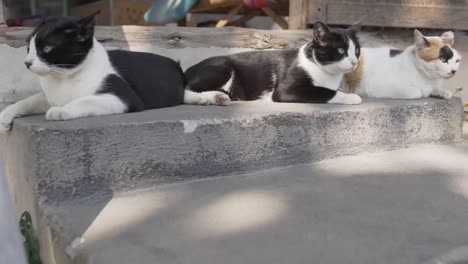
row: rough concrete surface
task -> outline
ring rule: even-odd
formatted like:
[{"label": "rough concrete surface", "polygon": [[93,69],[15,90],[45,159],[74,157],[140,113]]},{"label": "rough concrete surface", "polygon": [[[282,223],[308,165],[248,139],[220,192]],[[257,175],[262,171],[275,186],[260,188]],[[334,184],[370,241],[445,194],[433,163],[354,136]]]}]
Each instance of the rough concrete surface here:
[{"label": "rough concrete surface", "polygon": [[[468,143],[446,145],[420,145],[402,150],[337,158],[311,164],[268,170],[247,174],[162,186],[151,190],[119,194],[99,201],[93,200],[75,202],[45,209],[54,230],[60,230],[61,239],[71,242],[75,236],[81,236],[84,240],[73,253],[80,255],[78,263],[87,258],[93,263],[106,264],[218,264],[235,264],[244,263],[267,264],[275,263],[304,264],[316,263],[325,264],[349,263],[364,264],[421,264],[432,260],[431,264],[458,264],[467,262],[468,226]],[[435,258],[446,261],[435,262]]]},{"label": "rough concrete surface", "polygon": [[411,144],[434,142],[446,142],[460,140],[463,119],[461,100],[423,99],[414,101],[394,100],[371,100],[358,106],[298,104],[237,103],[229,107],[182,106],[139,113],[91,118],[60,122],[45,121],[43,116],[24,117],[16,120],[4,150],[8,155],[6,165],[13,182],[25,177],[24,184],[30,184],[38,194],[50,201],[59,201],[78,198],[98,193],[107,193],[203,177],[236,173],[309,162],[366,151],[401,148]]},{"label": "rough concrete surface", "polygon": [[[19,228],[17,222],[16,213],[13,204],[9,195],[8,187],[4,171],[0,169],[0,219],[1,217],[0,226],[0,255],[3,263],[26,264],[26,259]],[[4,168],[2,159],[0,159],[0,168]]]}]

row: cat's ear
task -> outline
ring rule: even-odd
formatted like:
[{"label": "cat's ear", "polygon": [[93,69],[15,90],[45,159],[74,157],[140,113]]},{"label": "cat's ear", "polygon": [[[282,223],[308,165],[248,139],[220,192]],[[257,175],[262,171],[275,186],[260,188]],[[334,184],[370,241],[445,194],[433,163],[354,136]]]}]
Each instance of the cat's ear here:
[{"label": "cat's ear", "polygon": [[414,34],[414,43],[417,49],[422,49],[426,48],[430,46],[430,43],[419,30],[415,29]]},{"label": "cat's ear", "polygon": [[313,30],[313,38],[315,42],[322,46],[326,46],[327,43],[326,38],[327,34],[331,31],[330,30],[327,25],[319,21],[318,21],[314,23]]},{"label": "cat's ear", "polygon": [[441,37],[442,40],[444,44],[449,45],[447,46],[452,46],[454,43],[454,33],[452,31],[448,31],[444,33],[443,33]]},{"label": "cat's ear", "polygon": [[365,19],[361,19],[361,20],[351,25],[348,29],[348,31],[350,31],[356,34],[357,32],[361,31],[362,27],[362,21]]},{"label": "cat's ear", "polygon": [[87,41],[88,40],[94,37],[94,28],[96,24],[96,17],[100,14],[100,10],[88,16],[81,18],[78,22],[78,29],[77,40],[81,42]]}]

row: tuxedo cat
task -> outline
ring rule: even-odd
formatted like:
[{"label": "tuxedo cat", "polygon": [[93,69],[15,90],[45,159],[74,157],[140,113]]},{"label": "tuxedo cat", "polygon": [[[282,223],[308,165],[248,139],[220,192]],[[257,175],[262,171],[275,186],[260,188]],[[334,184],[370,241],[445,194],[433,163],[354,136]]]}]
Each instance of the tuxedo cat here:
[{"label": "tuxedo cat", "polygon": [[281,51],[256,51],[209,58],[187,69],[185,73],[187,82],[184,103],[189,104],[202,104],[227,105],[232,100],[253,100],[264,99],[276,102],[357,104],[361,103],[361,98],[355,94],[348,94],[337,91],[342,81],[344,73],[352,71],[357,65],[360,52],[360,45],[356,34],[357,26],[346,29],[332,29],[319,21],[314,24],[313,40],[300,48]]},{"label": "tuxedo cat", "polygon": [[183,103],[185,80],[182,69],[178,63],[168,58],[152,54],[116,50],[107,52],[104,48],[94,37],[95,18],[98,12],[90,16],[83,18],[65,17],[48,19],[36,28],[28,39],[27,55],[24,63],[29,70],[39,77],[42,92],[7,107],[0,114],[0,131],[4,132],[9,130],[14,118],[34,114],[46,113],[46,120],[66,120],[84,117],[134,112],[145,110],[178,105]]},{"label": "tuxedo cat", "polygon": [[418,30],[414,30],[414,44],[404,50],[397,50],[389,48],[362,48],[357,70],[353,72],[346,74],[343,86],[345,91],[352,92],[356,92],[363,96],[380,98],[416,99],[430,96],[448,99],[452,96],[451,92],[443,89],[443,80],[453,77],[456,73],[459,67],[461,57],[457,51],[451,47],[454,43],[454,34],[451,32],[446,32],[440,37],[429,37],[423,36]]}]

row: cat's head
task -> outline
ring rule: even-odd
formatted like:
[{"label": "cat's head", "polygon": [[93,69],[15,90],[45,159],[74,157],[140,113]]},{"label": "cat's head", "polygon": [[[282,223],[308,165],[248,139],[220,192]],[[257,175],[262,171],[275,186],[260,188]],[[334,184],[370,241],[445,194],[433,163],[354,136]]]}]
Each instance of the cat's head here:
[{"label": "cat's head", "polygon": [[451,47],[454,43],[454,34],[450,31],[443,33],[440,37],[432,36],[431,37],[423,36],[418,30],[414,30],[415,52],[419,64],[423,70],[430,78],[435,79],[445,78],[446,79],[453,77],[459,68],[461,57],[458,52]]},{"label": "cat's head", "polygon": [[360,53],[360,44],[357,36],[360,26],[356,24],[347,29],[333,29],[321,22],[316,22],[314,25],[314,30],[311,54],[308,55],[326,71],[332,73],[340,73],[349,72],[356,69]]},{"label": "cat's head", "polygon": [[99,13],[98,12],[84,18],[68,17],[60,17],[48,18],[39,25],[28,38],[27,55],[24,62],[27,68],[39,76],[56,75],[65,75],[73,73],[78,66],[84,61],[93,46],[94,32],[96,17]]}]

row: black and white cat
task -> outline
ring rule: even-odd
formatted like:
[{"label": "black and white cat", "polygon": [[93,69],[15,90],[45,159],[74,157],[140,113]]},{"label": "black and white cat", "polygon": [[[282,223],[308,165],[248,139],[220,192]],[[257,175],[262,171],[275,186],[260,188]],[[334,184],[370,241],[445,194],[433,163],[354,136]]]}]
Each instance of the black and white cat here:
[{"label": "black and white cat", "polygon": [[185,93],[184,104],[200,104],[227,105],[232,100],[253,100],[264,99],[276,102],[314,103],[357,104],[361,103],[361,98],[355,94],[348,94],[337,91],[345,73],[352,71],[357,66],[360,53],[360,44],[357,37],[358,26],[353,26],[348,29],[333,29],[320,22],[315,22],[314,27],[313,40],[300,48],[281,51],[256,51],[209,58],[193,66],[186,70],[187,89]]},{"label": "black and white cat", "polygon": [[0,114],[0,132],[9,131],[14,118],[34,114],[46,113],[46,120],[66,120],[89,116],[105,115],[139,111],[178,105],[183,103],[185,80],[183,72],[179,64],[171,59],[153,54],[115,50],[108,52],[94,37],[95,18],[98,13],[83,18],[65,17],[48,19],[38,26],[28,39],[28,52],[24,63],[29,70],[38,76],[42,88],[42,92],[7,107]]}]

